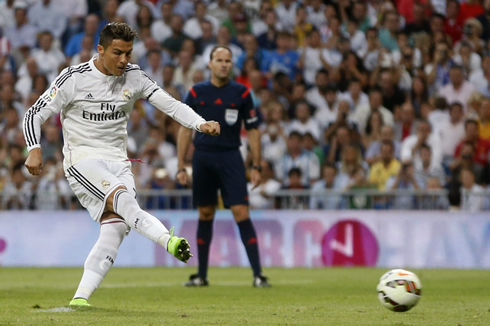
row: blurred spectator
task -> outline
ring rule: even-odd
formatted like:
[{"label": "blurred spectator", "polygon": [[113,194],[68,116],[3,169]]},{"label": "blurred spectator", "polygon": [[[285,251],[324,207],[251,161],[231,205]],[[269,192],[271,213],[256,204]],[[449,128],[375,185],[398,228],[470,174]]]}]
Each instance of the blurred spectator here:
[{"label": "blurred spectator", "polygon": [[150,29],[153,24],[154,20],[155,20],[152,12],[150,8],[144,5],[140,6],[137,12],[136,19],[136,31],[140,31],[144,29]]},{"label": "blurred spectator", "polygon": [[[361,59],[358,57],[354,51],[349,51],[348,53],[344,54],[344,58],[340,64],[336,68],[332,74],[332,80],[337,84],[339,91],[343,92],[347,91],[348,86],[351,80],[355,79],[358,80],[363,88],[368,85],[368,76]],[[336,63],[329,62],[335,67]]]},{"label": "blurred spectator", "polygon": [[490,141],[490,99],[485,97],[482,101],[479,113],[479,135],[483,140]]},{"label": "blurred spectator", "polygon": [[81,63],[89,61],[96,53],[97,55],[97,51],[94,50],[94,38],[93,36],[85,35],[82,39],[81,49],[79,53],[75,54],[71,59],[69,64],[72,65],[77,65]]},{"label": "blurred spectator", "polygon": [[[14,86],[10,84],[7,84],[0,88],[0,116],[8,109],[12,107],[16,109],[18,113],[19,117],[23,117],[25,110],[21,102],[19,102],[14,89]],[[29,89],[31,86],[29,84]]]},{"label": "blurred spectator", "polygon": [[19,1],[15,1],[14,6],[15,24],[9,28],[5,30],[5,34],[10,43],[17,65],[20,65],[28,54],[31,49],[34,48],[37,40],[36,35],[37,31],[35,27],[27,21],[27,5],[23,2]]},{"label": "blurred spectator", "polygon": [[306,38],[309,33],[315,28],[313,24],[307,20],[308,17],[306,8],[303,6],[298,6],[296,10],[296,21],[293,32],[296,39],[299,47],[304,47],[306,44]]},{"label": "blurred spectator", "polygon": [[328,70],[322,68],[317,71],[315,75],[315,81],[312,87],[308,89],[305,96],[308,103],[315,107],[326,106],[325,95],[326,87],[329,82],[329,75]]},{"label": "blurred spectator", "polygon": [[182,17],[185,21],[195,14],[194,11],[194,6],[192,2],[193,1],[185,0],[159,0],[158,2],[159,4],[167,2],[167,1],[171,3],[173,12],[175,14],[182,16]]},{"label": "blurred spectator", "polygon": [[296,80],[296,75],[298,72],[298,61],[299,57],[298,53],[290,48],[291,42],[291,36],[286,32],[280,32],[277,37],[277,49],[270,52],[270,54],[267,59],[263,63],[263,65],[261,69],[263,73],[265,73],[267,78],[270,78],[278,72],[282,72],[288,76],[291,81]]},{"label": "blurred spectator", "polygon": [[379,111],[373,111],[369,117],[368,120],[365,131],[364,131],[362,139],[364,147],[367,148],[369,147],[371,143],[381,140],[381,131],[384,124],[382,116]]},{"label": "blurred spectator", "polygon": [[0,25],[0,71],[5,70],[10,70],[12,69],[10,59],[10,43],[8,39],[4,34],[2,27]]},{"label": "blurred spectator", "polygon": [[424,189],[426,188],[429,178],[434,177],[438,178],[440,184],[443,186],[446,184],[446,179],[444,170],[441,164],[439,163],[432,162],[431,155],[431,148],[427,145],[422,145],[420,149],[420,162],[415,165],[415,177],[419,186]]},{"label": "blurred spectator", "polygon": [[203,34],[201,26],[204,21],[210,22],[212,25],[212,34],[216,34],[218,30],[219,26],[219,20],[210,15],[207,14],[207,9],[205,3],[201,1],[197,1],[194,5],[195,5],[195,17],[191,18],[187,20],[183,28],[183,32],[192,39],[196,40],[202,36]]},{"label": "blurred spectator", "polygon": [[43,162],[51,158],[58,160],[62,158],[56,154],[60,153],[63,146],[60,130],[57,126],[48,124],[43,128],[43,132],[44,138],[41,143],[42,149],[42,154]]},{"label": "blurred spectator", "polygon": [[28,13],[28,19],[30,24],[36,28],[37,32],[43,32],[48,31],[53,36],[55,40],[59,41],[67,26],[67,18],[61,7],[56,3],[50,0],[40,0],[30,7]]},{"label": "blurred spectator", "polygon": [[[353,173],[353,177],[351,183],[347,186],[346,190],[357,192],[362,190],[376,189],[376,185],[371,183],[366,176],[366,171],[358,167]],[[373,208],[374,204],[371,195],[368,195],[361,193],[348,196],[348,209],[366,209]]]},{"label": "blurred spectator", "polygon": [[421,120],[417,126],[417,133],[408,137],[402,142],[401,153],[401,158],[402,162],[411,161],[416,164],[421,164],[420,154],[420,150],[423,144],[427,145],[431,148],[432,154],[432,164],[442,164],[442,153],[441,144],[439,136],[435,133],[431,131],[431,127],[429,123],[425,120]]},{"label": "blurred spectator", "polygon": [[363,88],[360,80],[355,78],[351,78],[348,84],[347,90],[341,94],[340,99],[345,100],[350,104],[351,111],[355,112],[359,106],[365,105],[369,105],[369,98],[367,94],[363,92]]},{"label": "blurred spectator", "polygon": [[39,72],[39,69],[35,59],[33,57],[29,57],[23,65],[19,70],[19,75],[21,71],[25,71],[22,75],[18,80],[15,85],[15,91],[19,93],[24,101],[28,96],[30,94],[35,76],[37,76]]},{"label": "blurred spectator", "polygon": [[358,170],[360,169],[364,170],[365,174],[369,174],[369,166],[363,159],[362,153],[360,148],[358,144],[352,142],[342,147],[341,156],[340,160],[337,164],[338,172],[339,176],[342,180],[346,180],[344,184],[350,184],[355,181],[355,176]]},{"label": "blurred spectator", "polygon": [[244,63],[246,59],[251,58],[255,61],[259,70],[262,65],[267,59],[268,52],[266,50],[259,48],[256,38],[251,34],[246,34],[244,37],[244,50],[236,62],[236,67],[241,71],[244,67]]},{"label": "blurred spectator", "polygon": [[469,82],[474,86],[475,86],[478,92],[487,97],[490,97],[490,60],[490,56],[484,56],[482,60],[480,69],[473,70],[469,78]]},{"label": "blurred spectator", "polygon": [[201,23],[201,27],[202,35],[198,38],[197,38],[195,42],[196,46],[196,53],[200,55],[202,55],[204,51],[208,46],[213,45],[217,43],[217,39],[214,32],[213,31],[213,26],[210,21],[205,20]]},{"label": "blurred spectator", "polygon": [[307,20],[314,25],[314,26],[317,30],[320,29],[323,24],[327,23],[327,20],[324,14],[325,9],[326,7],[322,0],[311,0],[309,6],[307,6]]},{"label": "blurred spectator", "polygon": [[[449,110],[450,119],[448,120],[442,121],[434,131],[437,133],[440,139],[444,165],[448,165],[452,161],[457,145],[462,141],[465,136],[465,128],[463,107],[462,107],[461,103],[455,102],[450,105]],[[445,184],[441,183],[443,185]]]},{"label": "blurred spectator", "polygon": [[286,31],[291,32],[293,31],[295,25],[295,21],[297,5],[296,1],[290,0],[284,0],[274,8],[280,21],[281,25]]},{"label": "blurred spectator", "polygon": [[274,10],[270,10],[266,12],[264,22],[266,26],[266,30],[259,35],[258,34],[257,40],[260,48],[267,50],[275,50],[277,47],[277,36],[279,32],[283,30],[281,25],[278,21],[277,14]]},{"label": "blurred spectator", "polygon": [[378,37],[378,30],[375,28],[369,28],[366,32],[367,47],[364,52],[359,53],[362,57],[365,68],[370,72],[374,70],[378,64],[380,57],[382,57],[382,50],[380,41]]},{"label": "blurred spectator", "polygon": [[395,11],[391,11],[384,14],[383,28],[379,32],[379,40],[382,46],[391,51],[398,48],[398,45],[396,41],[396,34],[400,28],[399,17],[398,13]]},{"label": "blurred spectator", "polygon": [[484,0],[483,2],[484,11],[481,15],[477,16],[477,18],[483,27],[482,39],[486,42],[490,39],[490,0]]},{"label": "blurred spectator", "polygon": [[381,146],[383,142],[389,142],[393,144],[393,152],[394,158],[399,159],[401,150],[401,143],[394,140],[394,131],[393,127],[384,125],[381,129],[380,140],[372,142],[369,146],[366,151],[366,162],[371,165],[381,160]]},{"label": "blurred spectator", "polygon": [[4,31],[7,30],[15,25],[15,0],[6,0],[2,2],[0,2],[0,26]]},{"label": "blurred spectator", "polygon": [[39,46],[41,47],[32,51],[31,55],[35,60],[39,69],[39,72],[47,76],[48,80],[53,81],[58,74],[59,67],[65,62],[65,57],[63,53],[57,48],[53,47],[53,36],[50,32],[46,31],[38,34]]},{"label": "blurred spectator", "polygon": [[372,85],[378,85],[381,89],[383,96],[383,107],[387,108],[393,114],[405,101],[405,93],[398,88],[396,78],[391,68],[382,69],[378,68],[374,70],[374,71],[371,77]]},{"label": "blurred spectator", "polygon": [[315,119],[319,123],[321,128],[324,129],[328,127],[329,125],[337,120],[337,115],[339,103],[337,96],[337,89],[334,83],[329,83],[323,91],[325,95],[325,106],[318,106],[315,115]]},{"label": "blurred spectator", "polygon": [[210,55],[212,50],[215,45],[224,45],[229,47],[232,53],[232,60],[236,67],[237,59],[242,56],[243,51],[240,47],[236,45],[231,43],[231,36],[229,30],[223,26],[218,29],[218,34],[216,40],[216,44],[211,44],[206,47],[203,53],[202,58],[203,64],[206,68],[210,59]]},{"label": "blurred spectator", "polygon": [[382,105],[383,95],[381,89],[377,88],[372,88],[369,93],[369,105],[359,105],[354,113],[353,118],[358,124],[360,130],[365,130],[369,116],[373,113],[371,112],[379,111],[383,117],[383,121],[385,125],[394,126],[394,121],[393,114],[386,108]]},{"label": "blurred spectator", "polygon": [[123,17],[125,22],[131,26],[131,28],[136,29],[137,27],[137,16],[140,8],[144,6],[148,8],[151,12],[153,17],[158,17],[159,15],[158,11],[152,2],[145,0],[126,0],[121,3],[117,10],[117,15]]},{"label": "blurred spectator", "polygon": [[322,179],[316,182],[312,185],[309,206],[310,209],[324,209],[332,210],[341,208],[340,206],[342,197],[339,195],[334,195],[329,193],[325,194],[323,193],[327,190],[340,191],[345,187],[340,181],[337,177],[337,169],[334,164],[327,163],[322,166]]},{"label": "blurred spectator", "polygon": [[449,75],[449,71],[454,62],[450,56],[450,52],[448,44],[441,42],[437,43],[434,49],[431,62],[425,65],[424,71],[427,76],[427,83],[429,87],[429,93],[433,94],[444,86],[450,82]]},{"label": "blurred spectator", "polygon": [[[119,1],[117,0],[106,0],[101,14],[102,14],[101,22],[100,22],[99,26],[104,26],[109,23],[116,21],[118,19],[123,18],[119,16],[117,16],[117,10],[119,6]],[[86,13],[82,14],[80,14],[84,11],[80,8],[80,12],[78,15],[80,18],[79,28],[74,28],[75,32],[83,26],[83,19],[86,15]],[[57,1],[61,1],[65,2],[66,1],[60,0]]]},{"label": "blurred spectator", "polygon": [[198,69],[194,63],[193,63],[191,54],[187,51],[180,51],[178,58],[178,64],[174,72],[173,82],[178,85],[182,85],[186,91],[190,89],[194,85],[193,78],[194,74]]},{"label": "blurred spectator", "polygon": [[2,206],[9,210],[26,210],[33,209],[33,185],[30,181],[26,180],[22,170],[24,167],[23,162],[19,162],[12,168],[10,180],[7,181],[2,191],[3,195],[2,202],[3,200]]},{"label": "blurred spectator", "polygon": [[[49,157],[43,160],[43,168],[36,189],[36,209],[41,210],[50,210],[69,209],[70,197],[75,196],[64,175],[64,171],[62,167],[54,157]],[[44,153],[44,146],[43,148],[43,155]]]},{"label": "blurred spectator", "polygon": [[476,17],[484,13],[484,9],[482,5],[481,4],[481,0],[469,0],[461,4],[460,11],[461,20],[466,21],[471,18]]},{"label": "blurred spectator", "polygon": [[366,38],[364,32],[360,30],[358,22],[354,19],[349,19],[347,26],[343,32],[343,35],[350,40],[351,50],[356,53],[357,56],[361,56],[366,51],[367,47],[367,43]]},{"label": "blurred spectator", "polygon": [[162,45],[165,49],[169,51],[169,52],[173,58],[177,56],[181,49],[183,41],[188,38],[183,32],[183,25],[184,21],[182,16],[176,15],[172,15],[170,26],[172,31],[172,35],[167,38],[163,41]]},{"label": "blurred spectator", "polygon": [[412,80],[411,95],[411,102],[413,106],[414,110],[415,116],[419,118],[421,117],[421,104],[428,101],[428,90],[427,85],[425,79],[419,76],[414,76]]},{"label": "blurred spectator", "polygon": [[473,72],[481,69],[481,59],[480,55],[475,52],[474,51],[470,43],[466,42],[463,42],[460,47],[458,53],[453,56],[453,58],[456,64],[461,66],[465,75],[468,76]]},{"label": "blurred spectator", "polygon": [[161,14],[161,19],[153,21],[151,28],[151,34],[159,43],[163,43],[166,39],[172,35],[171,20],[173,15],[172,10],[172,4],[169,2],[163,2],[160,8]]},{"label": "blurred spectator", "polygon": [[[175,183],[171,180],[168,171],[164,168],[158,166],[154,168],[153,173],[147,188],[151,190],[168,190],[175,189]],[[149,209],[168,209],[172,208],[172,204],[171,198],[163,195],[149,197],[146,202],[146,207]]]},{"label": "blurred spectator", "polygon": [[274,209],[274,193],[278,191],[281,187],[281,183],[274,179],[274,172],[272,162],[264,160],[261,160],[261,167],[262,168],[261,175],[261,182],[259,186],[254,188],[252,184],[248,182],[247,189],[248,187],[250,205],[252,209]]},{"label": "blurred spectator", "polygon": [[319,32],[317,30],[313,30],[308,33],[307,44],[306,46],[302,47],[301,54],[299,62],[303,70],[303,78],[305,82],[308,86],[313,86],[315,83],[315,78],[317,73],[320,69],[325,68],[322,62],[319,58],[324,55],[326,49],[322,48],[322,46]]},{"label": "blurred spectator", "polygon": [[[278,177],[281,179],[285,177],[294,168],[299,169],[301,173],[300,180],[300,184],[304,187],[308,187],[313,182],[317,180],[320,176],[320,170],[318,158],[315,154],[304,150],[303,145],[303,136],[299,133],[294,131],[289,134],[287,144],[287,153],[283,156],[280,167],[278,169]],[[284,185],[289,186],[290,180],[283,179]],[[294,178],[298,177],[294,174]]]},{"label": "blurred spectator", "polygon": [[448,103],[459,102],[463,104],[465,111],[467,111],[467,103],[470,95],[477,90],[473,85],[464,79],[463,70],[461,66],[454,65],[450,69],[449,75],[450,79],[450,83],[449,83],[440,89],[439,95],[445,98]]},{"label": "blurred spectator", "polygon": [[424,188],[428,191],[427,195],[422,195],[424,196],[419,197],[420,204],[418,209],[427,210],[445,210],[449,209],[449,201],[447,196],[441,195],[437,195],[430,193],[436,191],[440,191],[443,189],[438,178],[436,177],[430,177],[427,181],[426,188]]},{"label": "blurred spectator", "polygon": [[481,53],[486,43],[481,39],[482,31],[483,33],[483,28],[480,22],[475,18],[470,18],[465,20],[463,28],[463,35],[461,39],[454,45],[454,49],[457,53],[461,45],[465,42],[469,43],[475,52]]},{"label": "blurred spectator", "polygon": [[414,107],[409,103],[404,103],[401,107],[401,120],[395,123],[395,140],[401,142],[405,140],[408,137],[415,134],[417,129],[418,124],[415,117]]},{"label": "blurred spectator", "polygon": [[392,177],[396,177],[398,174],[401,167],[400,163],[394,156],[394,145],[393,141],[387,140],[381,141],[380,150],[380,160],[372,165],[369,177],[370,182],[377,185],[377,189],[381,190],[385,190],[387,181]]},{"label": "blurred spectator", "polygon": [[145,118],[145,113],[142,106],[141,107],[141,102],[136,102],[134,108],[131,112],[129,121],[128,122],[128,134],[135,140],[136,144],[144,144],[148,140],[149,132],[149,127],[147,122]]},{"label": "blurred spectator", "polygon": [[85,19],[84,26],[84,31],[80,33],[74,35],[69,39],[68,43],[65,48],[65,54],[68,61],[75,55],[81,51],[82,47],[82,43],[84,36],[92,36],[95,50],[99,40],[99,36],[98,32],[99,24],[99,19],[97,15],[93,14],[89,14]]},{"label": "blurred spectator", "polygon": [[[396,177],[392,177],[387,181],[386,188],[388,190],[419,190],[420,186],[415,179],[414,168],[411,162],[403,162],[400,171]],[[415,207],[416,197],[412,195],[406,195],[398,194],[395,198],[393,202],[393,209],[414,209]]]},{"label": "blurred spectator", "polygon": [[[301,182],[303,178],[302,174],[303,174],[300,168],[294,167],[289,170],[287,176],[286,185],[283,186],[282,189],[295,190],[299,190],[308,189],[309,187]],[[308,196],[295,195],[281,198],[281,202],[279,207],[283,209],[306,209],[308,206]]]},{"label": "blurred spectator", "polygon": [[149,77],[153,79],[159,86],[163,86],[163,66],[161,65],[162,61],[162,56],[160,51],[156,49],[150,49],[146,54],[148,65],[149,66],[144,69],[143,69]]},{"label": "blurred spectator", "polygon": [[[226,27],[229,31],[231,36],[235,43],[240,43],[239,40],[240,35],[245,34],[251,33],[251,26],[246,15],[243,11],[243,8],[240,2],[231,2],[229,6],[229,18],[222,23],[222,26]],[[231,13],[235,11],[237,13]],[[233,6],[233,10],[230,10],[232,8]]]},{"label": "blurred spectator", "polygon": [[421,119],[428,120],[431,125],[433,130],[439,129],[442,122],[446,122],[450,120],[448,108],[448,104],[445,98],[440,97],[433,98],[434,105],[428,102],[423,102],[420,107]]},{"label": "blurred spectator", "polygon": [[344,100],[340,101],[338,106],[336,120],[329,123],[327,127],[324,130],[324,139],[326,143],[331,137],[337,133],[337,128],[346,126],[350,132],[357,133],[359,129],[356,122],[352,118],[350,114],[350,108],[348,102]]},{"label": "blurred spectator", "polygon": [[482,210],[484,201],[484,195],[483,197],[484,188],[481,186],[475,183],[475,175],[471,169],[463,169],[461,172],[461,181],[462,185],[461,192],[461,210],[468,212],[477,212]]},{"label": "blurred spectator", "polygon": [[310,132],[316,141],[320,140],[320,127],[319,123],[317,119],[313,119],[310,114],[310,109],[306,101],[301,101],[295,104],[295,118],[291,122],[289,129],[290,132],[295,131],[299,133],[304,136],[306,132]]},{"label": "blurred spectator", "polygon": [[456,0],[447,0],[446,9],[446,18],[444,28],[445,33],[451,37],[453,45],[459,41],[462,38],[464,19],[459,15],[460,11],[460,3]]},{"label": "blurred spectator", "polygon": [[461,150],[463,145],[467,142],[472,143],[475,151],[474,154],[474,161],[484,166],[488,161],[488,156],[490,149],[490,143],[486,140],[482,139],[479,135],[479,126],[477,121],[473,120],[467,120],[465,123],[465,135],[464,139],[460,142],[456,148],[455,155],[456,157],[460,156]]},{"label": "blurred spectator", "polygon": [[0,124],[0,136],[4,139],[9,143],[13,143],[15,136],[19,130],[19,121],[20,123],[19,115],[16,109],[12,107],[2,111],[1,115]]},{"label": "blurred spectator", "polygon": [[217,0],[208,5],[208,11],[209,15],[213,16],[221,22],[225,21],[228,17],[227,2],[227,0]]},{"label": "blurred spectator", "polygon": [[339,125],[336,129],[334,134],[331,139],[326,139],[327,143],[324,147],[324,155],[327,159],[328,162],[333,163],[340,161],[343,148],[352,142],[351,131],[347,125]]}]

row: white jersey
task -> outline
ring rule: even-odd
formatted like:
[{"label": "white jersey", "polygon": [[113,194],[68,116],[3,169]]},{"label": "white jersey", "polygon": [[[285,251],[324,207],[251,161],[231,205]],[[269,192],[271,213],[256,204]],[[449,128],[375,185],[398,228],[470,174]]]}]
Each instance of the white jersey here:
[{"label": "white jersey", "polygon": [[65,170],[81,160],[89,158],[113,161],[123,161],[127,159],[127,123],[132,109],[136,100],[143,98],[148,99],[150,103],[186,127],[200,131],[199,126],[206,121],[193,111],[190,107],[175,99],[163,90],[137,65],[129,64],[122,76],[105,75],[96,68],[94,62],[99,55],[95,55],[89,62],[64,69],[52,83],[49,88],[26,113],[23,124],[24,133],[28,150],[40,147],[41,125],[51,116],[61,112],[60,117],[63,129],[64,145],[63,149]]}]

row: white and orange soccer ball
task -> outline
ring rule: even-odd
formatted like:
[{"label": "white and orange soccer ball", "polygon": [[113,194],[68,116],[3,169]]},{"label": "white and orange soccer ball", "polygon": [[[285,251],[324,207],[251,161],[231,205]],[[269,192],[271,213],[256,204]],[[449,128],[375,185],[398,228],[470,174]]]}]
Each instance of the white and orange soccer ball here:
[{"label": "white and orange soccer ball", "polygon": [[422,284],[418,277],[412,272],[401,269],[395,269],[385,273],[380,279],[380,281],[377,287],[378,296],[380,303],[388,309],[397,312],[404,312],[409,310],[415,306],[419,301],[421,296]]}]

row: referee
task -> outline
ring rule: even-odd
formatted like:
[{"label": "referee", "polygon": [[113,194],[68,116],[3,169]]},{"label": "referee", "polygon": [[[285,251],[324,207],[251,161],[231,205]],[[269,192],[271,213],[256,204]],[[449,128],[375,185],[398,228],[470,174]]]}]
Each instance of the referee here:
[{"label": "referee", "polygon": [[[198,133],[194,140],[195,149],[192,166],[193,170],[193,198],[199,212],[199,220],[197,232],[198,256],[199,265],[197,274],[191,275],[190,279],[184,286],[208,286],[207,274],[209,251],[213,230],[213,221],[215,214],[219,188],[225,207],[230,208],[237,223],[254,275],[253,287],[271,287],[266,278],[262,273],[261,269],[257,239],[254,227],[250,219],[244,162],[238,148],[241,146],[240,135],[243,120],[248,134],[249,143],[253,158],[253,168],[251,172],[251,181],[254,186],[260,185],[260,155],[261,151],[260,134],[258,130],[259,120],[248,88],[229,79],[232,66],[232,54],[229,48],[219,44],[211,51],[209,65],[211,72],[211,80],[196,84],[190,90],[185,102],[205,119],[217,121],[221,126],[221,135],[214,137]],[[192,130],[180,128],[178,139],[178,168],[177,179],[183,185],[187,184],[188,177],[184,165],[185,158],[192,136]]]}]

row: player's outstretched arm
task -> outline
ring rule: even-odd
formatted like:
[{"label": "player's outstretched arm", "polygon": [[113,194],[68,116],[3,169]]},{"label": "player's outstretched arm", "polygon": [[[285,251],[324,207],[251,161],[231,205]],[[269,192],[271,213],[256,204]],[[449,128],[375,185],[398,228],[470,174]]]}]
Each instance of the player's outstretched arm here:
[{"label": "player's outstretched arm", "polygon": [[202,132],[213,136],[216,136],[220,134],[220,126],[218,122],[214,121],[207,121],[207,122],[200,125],[200,128]]},{"label": "player's outstretched arm", "polygon": [[43,164],[42,157],[41,148],[35,148],[31,150],[30,149],[28,156],[26,160],[25,165],[31,175],[40,175]]},{"label": "player's outstretched arm", "polygon": [[181,126],[178,133],[177,144],[178,169],[176,177],[177,181],[182,185],[187,185],[188,181],[188,177],[187,172],[185,168],[185,158],[187,154],[189,146],[192,136],[192,130]]}]

